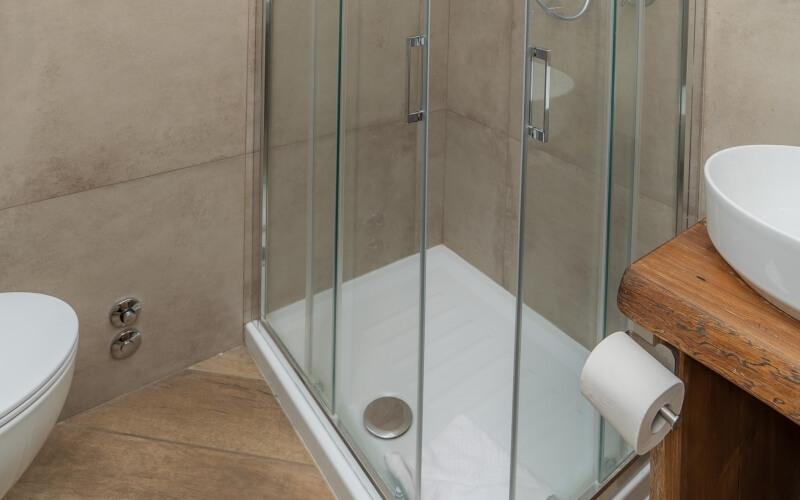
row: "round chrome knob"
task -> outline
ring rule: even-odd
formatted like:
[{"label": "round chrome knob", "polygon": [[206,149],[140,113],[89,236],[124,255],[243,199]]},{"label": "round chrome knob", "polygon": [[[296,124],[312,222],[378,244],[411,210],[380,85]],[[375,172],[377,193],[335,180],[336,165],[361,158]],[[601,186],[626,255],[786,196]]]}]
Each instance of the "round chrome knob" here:
[{"label": "round chrome knob", "polygon": [[119,301],[113,306],[109,314],[109,318],[112,325],[116,327],[122,327],[131,325],[135,322],[142,307],[141,303],[138,299],[130,297]]},{"label": "round chrome knob", "polygon": [[137,314],[135,310],[131,309],[127,309],[120,314],[120,319],[123,325],[127,325],[132,324],[135,322]]},{"label": "round chrome knob", "polygon": [[127,329],[117,334],[114,339],[111,345],[111,356],[116,359],[123,359],[129,357],[137,351],[141,345],[141,334],[139,331],[132,329]]}]

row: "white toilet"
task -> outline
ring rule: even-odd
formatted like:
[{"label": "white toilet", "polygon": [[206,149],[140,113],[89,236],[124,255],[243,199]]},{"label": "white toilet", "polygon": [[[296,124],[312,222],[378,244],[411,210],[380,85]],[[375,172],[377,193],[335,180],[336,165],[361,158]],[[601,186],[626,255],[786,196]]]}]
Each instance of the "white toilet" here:
[{"label": "white toilet", "polygon": [[0,499],[4,496],[30,464],[46,440],[61,411],[71,384],[78,341],[78,319],[74,310],[66,303],[56,298],[41,293],[0,293]]}]

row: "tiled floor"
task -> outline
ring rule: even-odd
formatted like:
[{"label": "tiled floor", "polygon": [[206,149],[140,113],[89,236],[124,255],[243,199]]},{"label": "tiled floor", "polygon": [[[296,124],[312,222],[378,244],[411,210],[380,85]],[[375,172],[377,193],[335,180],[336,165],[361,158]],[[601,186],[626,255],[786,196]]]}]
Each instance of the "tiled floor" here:
[{"label": "tiled floor", "polygon": [[58,423],[35,461],[5,498],[9,500],[24,499],[151,499],[155,498],[264,499],[297,500],[334,498],[325,481],[244,348],[239,347],[124,396]]}]

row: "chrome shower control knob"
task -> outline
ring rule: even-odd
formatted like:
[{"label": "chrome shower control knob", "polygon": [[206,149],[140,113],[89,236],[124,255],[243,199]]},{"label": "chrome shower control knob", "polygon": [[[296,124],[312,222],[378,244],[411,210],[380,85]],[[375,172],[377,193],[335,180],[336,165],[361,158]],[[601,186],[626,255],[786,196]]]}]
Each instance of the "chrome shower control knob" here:
[{"label": "chrome shower control knob", "polygon": [[126,329],[116,335],[111,345],[111,354],[113,358],[118,359],[126,358],[134,354],[138,350],[141,345],[141,334],[139,331],[132,329]]},{"label": "chrome shower control knob", "polygon": [[116,327],[122,327],[131,325],[135,322],[142,307],[141,303],[138,299],[130,297],[119,301],[113,306],[109,314],[111,324]]},{"label": "chrome shower control knob", "polygon": [[136,318],[136,311],[132,309],[127,309],[120,314],[120,320],[124,326],[125,325],[132,324]]}]

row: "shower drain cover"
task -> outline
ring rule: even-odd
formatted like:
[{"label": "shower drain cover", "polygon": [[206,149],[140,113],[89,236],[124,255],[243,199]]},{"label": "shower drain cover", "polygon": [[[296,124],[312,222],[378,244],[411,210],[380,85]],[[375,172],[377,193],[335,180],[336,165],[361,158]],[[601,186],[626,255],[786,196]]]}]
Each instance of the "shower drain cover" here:
[{"label": "shower drain cover", "polygon": [[401,436],[410,428],[413,418],[412,412],[409,406],[402,400],[396,397],[386,396],[374,400],[365,408],[363,420],[366,428],[372,435],[382,439],[393,439]]}]

